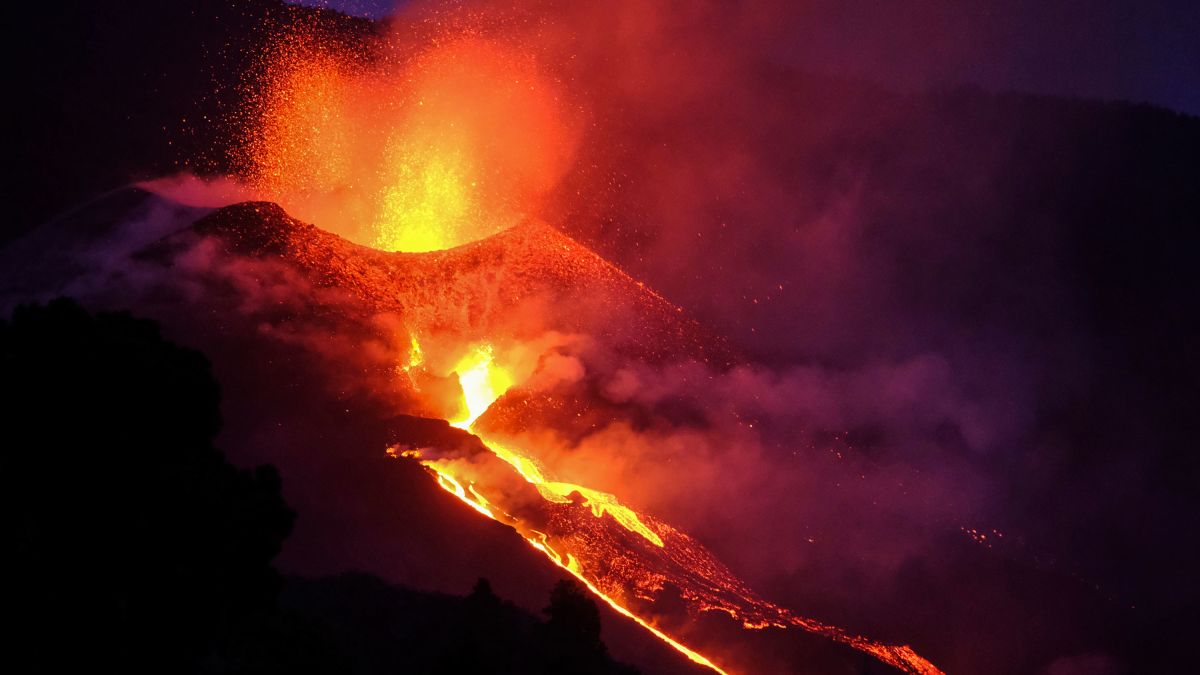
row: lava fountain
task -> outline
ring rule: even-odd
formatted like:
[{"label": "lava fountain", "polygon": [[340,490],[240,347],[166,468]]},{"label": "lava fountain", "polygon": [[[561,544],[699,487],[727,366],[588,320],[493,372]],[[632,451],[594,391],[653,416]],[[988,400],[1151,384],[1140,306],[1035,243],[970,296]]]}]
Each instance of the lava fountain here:
[{"label": "lava fountain", "polygon": [[247,180],[263,198],[276,202],[304,221],[316,223],[355,242],[386,251],[420,252],[447,249],[505,230],[537,210],[541,200],[571,165],[579,126],[555,83],[539,71],[532,59],[497,42],[466,35],[416,53],[395,53],[381,46],[364,56],[301,31],[282,40],[263,62],[262,85],[252,88],[247,140],[239,158]]}]

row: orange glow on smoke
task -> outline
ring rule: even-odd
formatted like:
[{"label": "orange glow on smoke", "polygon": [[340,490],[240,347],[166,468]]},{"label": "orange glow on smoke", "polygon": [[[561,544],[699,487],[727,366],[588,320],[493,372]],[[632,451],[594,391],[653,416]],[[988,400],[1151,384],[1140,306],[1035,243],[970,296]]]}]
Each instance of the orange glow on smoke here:
[{"label": "orange glow on smoke", "polygon": [[556,86],[531,59],[500,43],[476,38],[452,39],[416,55],[401,56],[384,41],[370,55],[348,55],[300,35],[288,37],[269,58],[251,116],[242,160],[249,180],[257,190],[296,216],[358,243],[389,251],[421,252],[445,249],[481,239],[512,226],[537,211],[544,196],[570,167],[578,129]]}]

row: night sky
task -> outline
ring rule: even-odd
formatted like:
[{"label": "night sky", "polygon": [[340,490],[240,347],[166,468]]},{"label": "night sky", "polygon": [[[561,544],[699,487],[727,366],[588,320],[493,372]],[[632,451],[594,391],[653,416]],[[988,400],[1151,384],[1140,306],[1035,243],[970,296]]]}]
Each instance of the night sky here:
[{"label": "night sky", "polygon": [[[1145,102],[1200,116],[1200,4],[1190,0],[1017,0],[1002,2],[983,0],[916,0],[911,2],[863,0],[808,0],[793,11],[794,42],[780,45],[780,60],[816,70],[909,86],[971,83],[993,90]],[[307,0],[305,4],[327,5],[353,14],[385,17],[397,3],[392,0]]]}]

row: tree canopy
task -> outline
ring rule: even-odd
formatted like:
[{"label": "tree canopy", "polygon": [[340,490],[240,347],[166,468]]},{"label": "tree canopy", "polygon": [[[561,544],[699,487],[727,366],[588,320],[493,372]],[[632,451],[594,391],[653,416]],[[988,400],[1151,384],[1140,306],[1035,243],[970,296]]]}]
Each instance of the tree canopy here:
[{"label": "tree canopy", "polygon": [[58,300],[45,305],[18,308],[10,321],[0,322],[0,378],[7,439],[0,454],[0,513],[9,534],[13,573],[6,577],[6,596],[25,636],[14,643],[39,670],[54,671],[73,661],[111,664],[133,671],[186,672],[198,670],[214,646],[239,622],[272,609],[281,581],[271,563],[291,529],[293,516],[280,495],[280,477],[270,466],[250,471],[234,468],[212,444],[220,426],[218,386],[203,355],[165,341],[154,324],[122,313],[90,314],[72,301]]}]

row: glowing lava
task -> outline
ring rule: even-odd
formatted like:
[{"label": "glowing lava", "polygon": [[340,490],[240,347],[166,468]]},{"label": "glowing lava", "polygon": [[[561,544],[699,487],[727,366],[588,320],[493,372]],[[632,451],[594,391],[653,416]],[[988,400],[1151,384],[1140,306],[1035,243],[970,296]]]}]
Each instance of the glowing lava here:
[{"label": "glowing lava", "polygon": [[[572,495],[580,495],[595,517],[600,518],[607,514],[628,530],[638,533],[657,546],[665,546],[659,535],[645,525],[634,511],[620,504],[613,495],[570,483],[547,481],[537,461],[514,450],[480,438],[486,447],[511,466],[549,502],[569,504],[573,502]],[[483,345],[472,350],[460,360],[456,370],[463,392],[466,416],[451,424],[466,431],[506,391],[514,384],[512,376],[494,363],[494,349],[489,345]],[[594,594],[620,614],[633,620],[655,636],[693,661],[724,675],[729,675],[705,656],[687,647],[637,615],[604,592],[585,576],[574,556],[560,554],[551,547],[547,535],[534,531],[532,536],[522,533],[527,542],[580,581]],[[499,517],[488,500],[471,485],[465,488],[447,465],[435,460],[423,459],[419,451],[406,451],[401,455],[417,459],[435,475],[439,486],[484,516],[502,522],[512,523],[512,516]],[[420,346],[413,338],[414,354],[420,354]]]},{"label": "glowing lava", "polygon": [[473,349],[459,361],[455,369],[462,389],[466,412],[465,417],[450,422],[457,428],[469,430],[474,423],[487,409],[496,400],[513,385],[512,376],[505,370],[494,364],[494,348],[490,345],[483,345]]},{"label": "glowing lava", "polygon": [[418,146],[410,150],[397,144],[388,150],[388,170],[394,177],[392,183],[383,189],[374,248],[390,251],[424,252],[448,248],[458,244],[462,238],[456,226],[473,212],[470,167],[463,151],[444,148],[435,150]]},{"label": "glowing lava", "polygon": [[240,155],[244,176],[262,197],[282,205],[287,211],[360,244],[387,251],[422,252],[449,249],[508,229],[538,209],[542,200],[570,166],[578,133],[563,95],[532,59],[501,43],[467,36],[448,40],[417,54],[395,54],[386,43],[357,49],[327,44],[301,30],[283,40],[265,57],[247,121],[248,133]]},{"label": "glowing lava", "polygon": [[[514,468],[526,482],[535,486],[543,498],[550,502],[566,504],[575,502],[575,494],[590,509],[595,517],[600,518],[607,514],[628,530],[638,534],[660,548],[664,545],[660,536],[645,525],[636,512],[620,503],[614,495],[572,483],[548,480],[538,462],[524,453],[493,440],[486,439],[476,430],[477,435],[494,454]],[[460,419],[451,421],[452,426],[465,430],[471,430],[474,423],[495,401],[514,385],[513,377],[509,372],[495,363],[494,348],[490,345],[482,345],[473,349],[461,359],[455,369],[462,389],[466,414]]]},{"label": "glowing lava", "polygon": [[[584,583],[597,597],[696,663],[726,674],[709,658],[682,644],[645,618],[623,597],[653,604],[653,594],[669,583],[681,590],[681,597],[700,611],[724,612],[748,629],[797,627],[851,646],[901,670],[918,675],[938,675],[942,672],[907,646],[880,643],[798,615],[759,598],[697,542],[668,525],[621,504],[614,495],[572,483],[550,480],[534,456],[484,436],[474,425],[481,415],[515,383],[511,373],[495,363],[494,348],[486,344],[472,349],[460,360],[456,369],[467,413],[453,425],[473,432],[492,455],[512,468],[516,475],[545,501],[555,528],[553,535],[535,528],[539,526],[505,510],[504,506],[485,497],[482,491],[490,489],[471,480],[471,468],[458,457],[440,457],[422,450],[403,450],[400,455],[417,460],[435,476],[439,486],[486,517],[512,526],[529,544]],[[637,535],[644,544],[620,544],[615,531],[589,526],[577,516],[576,506],[588,507],[591,516],[603,522],[608,515],[622,530]]]},{"label": "glowing lava", "polygon": [[[941,672],[907,646],[882,643],[794,613],[760,597],[698,541],[661,520],[622,503],[615,495],[572,482],[541,462],[543,447],[521,447],[498,434],[509,433],[522,412],[517,404],[485,413],[507,398],[505,391],[543,373],[546,351],[515,337],[570,333],[605,336],[611,343],[628,345],[631,359],[676,358],[691,345],[698,349],[710,342],[687,342],[703,335],[680,321],[678,311],[583,246],[543,225],[529,223],[469,246],[427,254],[386,253],[352,245],[334,235],[291,218],[277,206],[249,203],[219,210],[196,225],[194,230],[244,254],[293,264],[311,280],[354,300],[363,314],[403,316],[410,329],[393,366],[404,392],[420,392],[419,383],[438,383],[421,392],[428,397],[426,410],[455,410],[444,417],[482,437],[477,444],[460,438],[441,446],[396,445],[390,452],[416,458],[445,490],[483,516],[504,523],[555,563],[582,579],[602,599],[699,664],[714,661],[685,646],[665,623],[720,612],[747,629],[795,627],[862,651],[907,673],[931,675]],[[514,310],[512,298],[537,294],[536,312]],[[454,371],[461,389],[447,395],[444,376]],[[480,334],[502,335],[504,343],[480,342]],[[625,343],[614,329],[612,316],[620,316]],[[428,345],[414,338],[429,334]]]},{"label": "glowing lava", "polygon": [[[613,495],[574,484],[546,480],[541,468],[536,461],[515,450],[479,437],[486,447],[516,470],[525,481],[535,486],[544,499],[556,503],[573,503],[572,495],[580,495],[595,517],[600,518],[607,514],[628,530],[638,533],[657,546],[665,546],[659,535],[645,525],[634,511],[620,504]],[[512,374],[495,364],[493,346],[481,345],[471,350],[458,363],[455,370],[462,388],[466,416],[451,423],[457,428],[469,430],[477,419],[514,384]],[[539,536],[525,536],[526,541],[557,565],[577,578],[594,594],[619,613],[631,619],[694,662],[726,675],[724,671],[707,658],[672,638],[619,603],[600,589],[584,575],[574,557],[557,553],[543,534]],[[465,488],[446,466],[435,460],[422,459],[419,451],[409,451],[401,454],[417,459],[436,476],[439,486],[484,516],[503,522],[512,518],[498,518],[490,503],[472,486]],[[412,340],[414,360],[422,352],[415,336]]]}]

